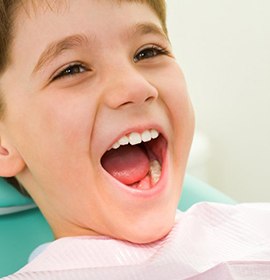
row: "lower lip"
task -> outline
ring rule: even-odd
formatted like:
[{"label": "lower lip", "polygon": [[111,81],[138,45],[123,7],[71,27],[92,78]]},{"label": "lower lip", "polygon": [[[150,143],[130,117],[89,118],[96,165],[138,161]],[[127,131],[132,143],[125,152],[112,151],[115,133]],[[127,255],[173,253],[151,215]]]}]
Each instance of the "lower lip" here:
[{"label": "lower lip", "polygon": [[114,189],[117,188],[129,195],[131,195],[137,198],[144,199],[149,199],[158,196],[165,191],[167,185],[168,179],[168,159],[167,147],[163,154],[162,167],[161,175],[159,181],[151,188],[142,190],[126,186],[117,180],[104,170],[102,166],[101,167],[103,171],[105,176],[113,187]]}]

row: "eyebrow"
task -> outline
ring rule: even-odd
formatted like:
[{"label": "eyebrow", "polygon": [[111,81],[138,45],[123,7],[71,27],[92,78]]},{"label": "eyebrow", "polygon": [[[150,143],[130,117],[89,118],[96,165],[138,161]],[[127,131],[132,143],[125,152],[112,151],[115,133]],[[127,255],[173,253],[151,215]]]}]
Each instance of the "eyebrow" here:
[{"label": "eyebrow", "polygon": [[137,24],[133,27],[127,32],[129,38],[137,34],[143,35],[152,34],[160,36],[167,40],[168,40],[168,38],[166,34],[162,28],[157,25],[153,23],[141,23]]},{"label": "eyebrow", "polygon": [[[75,34],[77,35],[72,35],[53,42],[49,44],[40,56],[36,65],[33,70],[33,74],[41,70],[45,65],[65,51],[76,48],[89,45],[90,41],[85,34]],[[127,40],[138,34],[141,35],[154,34],[163,37],[163,39],[168,40],[168,38],[166,34],[161,27],[153,23],[139,23],[129,29],[125,32],[125,36]]]},{"label": "eyebrow", "polygon": [[62,53],[66,50],[73,49],[77,47],[80,47],[84,45],[87,45],[89,42],[88,38],[85,35],[81,34],[75,34],[77,35],[72,35],[51,43],[47,46],[40,56],[38,61],[33,71],[33,73],[39,72],[41,68],[55,57],[59,56]]}]

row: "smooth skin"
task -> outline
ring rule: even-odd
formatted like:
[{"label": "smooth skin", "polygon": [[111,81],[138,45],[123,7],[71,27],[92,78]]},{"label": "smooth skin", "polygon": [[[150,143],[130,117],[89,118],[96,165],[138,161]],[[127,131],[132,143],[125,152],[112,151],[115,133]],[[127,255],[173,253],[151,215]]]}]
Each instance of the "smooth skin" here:
[{"label": "smooth skin", "polygon": [[[194,124],[193,112],[183,75],[173,55],[169,41],[163,31],[160,21],[153,10],[146,4],[99,0],[78,0],[55,4],[52,0],[50,9],[45,3],[34,9],[20,9],[15,24],[15,34],[11,51],[11,63],[0,81],[6,104],[6,114],[0,125],[1,141],[0,172],[2,176],[16,176],[35,200],[51,226],[56,238],[69,236],[94,235],[104,235],[119,239],[137,243],[146,243],[160,239],[169,232],[174,223],[175,214],[193,134]],[[162,166],[164,178],[157,191],[141,194],[132,192],[128,187],[120,188],[101,165],[101,157],[116,140],[130,131],[141,131],[151,128],[157,128],[167,140],[166,165]]]}]

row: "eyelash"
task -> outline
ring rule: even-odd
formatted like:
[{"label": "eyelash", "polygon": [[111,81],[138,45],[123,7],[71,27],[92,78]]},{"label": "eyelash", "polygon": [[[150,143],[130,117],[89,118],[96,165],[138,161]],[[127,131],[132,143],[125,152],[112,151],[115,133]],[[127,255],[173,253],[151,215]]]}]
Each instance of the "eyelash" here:
[{"label": "eyelash", "polygon": [[[133,61],[136,63],[142,60],[153,58],[157,56],[164,55],[168,55],[169,53],[170,52],[166,49],[158,46],[150,46],[152,47],[147,47],[141,50],[134,56]],[[89,71],[89,70],[86,66],[81,63],[77,62],[79,63],[74,63],[69,65],[63,70],[54,77],[53,77],[52,81],[64,78],[69,77]]]},{"label": "eyelash", "polygon": [[[64,78],[73,76],[78,74],[85,73],[83,72],[88,71],[88,68],[84,65],[81,63],[77,62],[69,65],[63,70],[54,77],[53,77],[52,81]],[[77,70],[74,72],[72,71]],[[78,70],[80,71],[77,71]]]},{"label": "eyelash", "polygon": [[[138,52],[134,57],[133,60],[135,63],[141,60],[147,59],[162,55],[168,55],[169,53],[169,51],[165,48],[164,48],[157,46],[153,45],[153,46],[146,47]],[[150,52],[150,55],[146,55],[146,52]]]}]

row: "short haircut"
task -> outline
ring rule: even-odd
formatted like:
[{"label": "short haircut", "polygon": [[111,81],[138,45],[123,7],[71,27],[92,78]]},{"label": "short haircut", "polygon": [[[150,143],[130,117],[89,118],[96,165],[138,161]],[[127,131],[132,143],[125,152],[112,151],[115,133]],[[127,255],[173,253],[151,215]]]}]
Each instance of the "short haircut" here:
[{"label": "short haircut", "polygon": [[[18,11],[23,7],[25,8],[25,3],[29,2],[34,8],[37,7],[41,0],[0,0],[0,77],[4,73],[8,66],[10,62],[10,50],[14,33],[13,27],[15,22]],[[162,25],[163,30],[167,35],[166,18],[166,4],[165,0],[112,0],[120,3],[123,2],[130,2],[145,3],[149,5],[153,10],[156,14],[160,20]],[[5,180],[17,189],[21,193],[25,195],[29,196],[27,192],[14,176],[10,178],[5,178]],[[6,105],[5,104],[4,95],[0,87],[0,120],[4,118]],[[47,2],[48,6],[50,4]],[[46,2],[46,0],[43,1]]]}]

